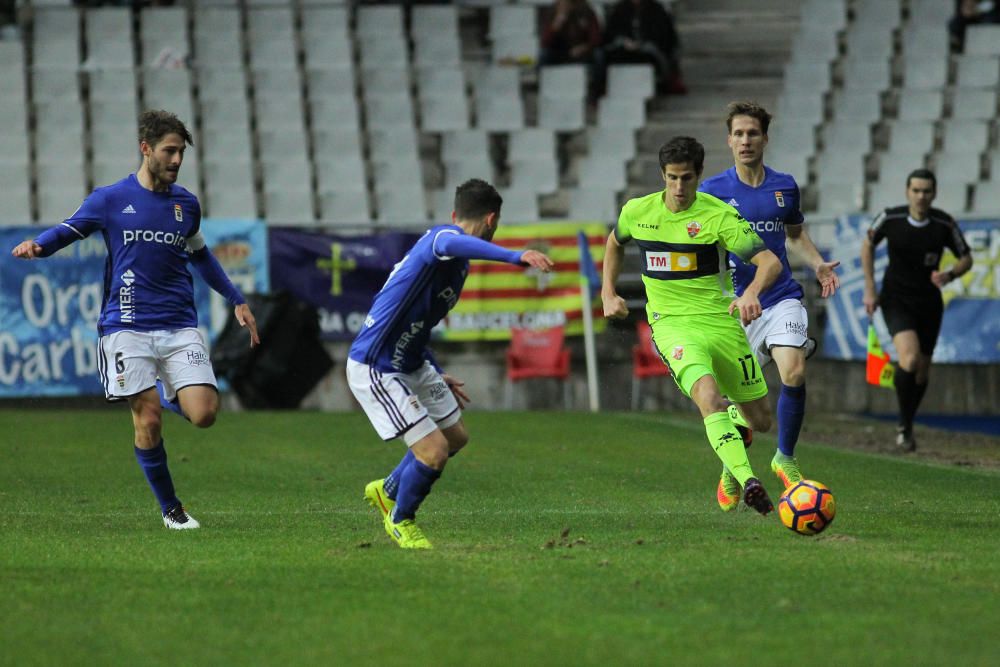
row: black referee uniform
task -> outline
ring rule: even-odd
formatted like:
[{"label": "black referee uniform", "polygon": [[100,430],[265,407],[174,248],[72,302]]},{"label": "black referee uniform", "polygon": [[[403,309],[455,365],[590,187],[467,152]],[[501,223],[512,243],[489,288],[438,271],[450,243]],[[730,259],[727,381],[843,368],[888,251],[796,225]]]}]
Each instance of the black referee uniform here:
[{"label": "black referee uniform", "polygon": [[875,218],[868,232],[868,237],[873,248],[884,239],[888,242],[889,264],[884,274],[879,301],[888,329],[893,336],[902,331],[914,330],[918,336],[921,353],[929,357],[933,354],[942,321],[943,303],[940,289],[931,281],[931,273],[938,269],[944,248],[948,247],[957,259],[970,254],[970,249],[954,219],[945,212],[935,208],[930,209],[926,220],[918,222],[910,218],[908,205],[886,209]]}]

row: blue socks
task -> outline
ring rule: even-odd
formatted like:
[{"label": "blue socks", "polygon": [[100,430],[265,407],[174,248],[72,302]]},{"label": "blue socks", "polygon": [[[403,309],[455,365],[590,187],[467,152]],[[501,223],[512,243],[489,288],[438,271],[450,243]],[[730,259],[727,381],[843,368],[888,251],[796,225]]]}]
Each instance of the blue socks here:
[{"label": "blue socks", "polygon": [[162,407],[175,413],[189,421],[187,417],[182,411],[176,396],[172,401],[166,400],[163,387],[161,380],[157,379],[155,383],[156,389],[160,399],[160,403]]},{"label": "blue socks", "polygon": [[406,453],[397,466],[385,479],[383,483],[385,494],[392,500],[396,501],[399,486],[399,482],[403,472],[406,468],[415,458],[411,450],[407,449]]},{"label": "blue socks", "polygon": [[413,519],[419,506],[429,493],[433,484],[441,475],[441,471],[435,470],[424,464],[414,457],[411,463],[404,468],[400,476],[397,497],[397,503],[393,515],[393,521],[397,523],[407,519]]},{"label": "blue socks", "polygon": [[778,451],[787,456],[793,456],[795,447],[800,433],[805,411],[806,389],[805,384],[797,387],[793,387],[782,384],[777,404],[778,438]]},{"label": "blue socks", "polygon": [[135,456],[146,477],[149,484],[161,507],[161,511],[165,514],[170,509],[181,504],[175,493],[170,473],[167,464],[167,457],[162,439],[154,449],[142,449],[135,447]]}]

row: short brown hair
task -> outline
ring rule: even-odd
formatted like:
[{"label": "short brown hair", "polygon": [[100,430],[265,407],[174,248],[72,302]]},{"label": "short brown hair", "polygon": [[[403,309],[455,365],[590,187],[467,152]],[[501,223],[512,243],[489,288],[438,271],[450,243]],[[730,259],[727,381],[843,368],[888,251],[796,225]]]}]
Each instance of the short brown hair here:
[{"label": "short brown hair", "polygon": [[481,218],[493,212],[499,216],[503,200],[497,190],[490,184],[483,180],[474,178],[466,181],[456,188],[454,206],[456,217],[461,220],[472,220]]},{"label": "short brown hair", "polygon": [[727,117],[726,119],[727,131],[731,133],[732,129],[732,121],[735,116],[741,115],[750,117],[758,120],[763,134],[767,135],[772,115],[762,106],[755,101],[745,100],[732,102],[727,105]]},{"label": "short brown hair", "polygon": [[696,173],[700,175],[703,170],[705,150],[703,146],[692,137],[678,136],[672,138],[659,149],[659,161],[661,172],[665,169],[668,164],[680,164],[691,163]]},{"label": "short brown hair", "polygon": [[188,144],[194,145],[192,135],[181,120],[174,114],[164,110],[146,110],[139,115],[138,122],[139,131],[138,136],[140,142],[144,141],[153,147],[167,135],[172,133],[177,134]]}]

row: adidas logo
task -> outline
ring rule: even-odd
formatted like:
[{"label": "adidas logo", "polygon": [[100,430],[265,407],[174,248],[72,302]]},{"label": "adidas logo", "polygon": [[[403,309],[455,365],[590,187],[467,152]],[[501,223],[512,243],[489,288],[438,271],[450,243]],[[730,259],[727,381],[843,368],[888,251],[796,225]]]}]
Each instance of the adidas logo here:
[{"label": "adidas logo", "polygon": [[735,207],[738,207],[739,205],[735,198],[733,198],[729,200],[728,205]]},{"label": "adidas logo", "polygon": [[134,207],[130,204],[129,204],[120,212],[123,214],[136,214],[136,211]]},{"label": "adidas logo", "polygon": [[122,274],[121,278],[126,286],[130,286],[134,283],[135,279],[135,274],[129,268],[126,272]]}]

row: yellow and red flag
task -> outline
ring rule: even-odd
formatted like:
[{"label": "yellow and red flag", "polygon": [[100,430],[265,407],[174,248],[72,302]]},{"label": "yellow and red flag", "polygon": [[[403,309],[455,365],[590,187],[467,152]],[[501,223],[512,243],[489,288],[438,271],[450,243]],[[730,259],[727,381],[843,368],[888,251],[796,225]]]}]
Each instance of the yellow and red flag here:
[{"label": "yellow and red flag", "polygon": [[[546,253],[555,263],[554,269],[546,274],[535,269],[485,261],[473,261],[459,301],[442,323],[440,333],[443,340],[509,340],[511,328],[545,328],[563,325],[567,335],[581,335],[583,331],[580,289],[580,249],[577,232],[584,232],[593,260],[596,273],[600,275],[608,229],[604,223],[559,222],[521,225],[501,225],[492,241],[503,247],[515,250],[533,249]],[[600,332],[605,324],[599,298],[593,311],[595,328]]]},{"label": "yellow and red flag", "polygon": [[866,379],[868,383],[877,386],[889,388],[894,388],[894,369],[889,354],[883,350],[880,344],[874,324],[869,324],[868,335],[866,370]]}]

